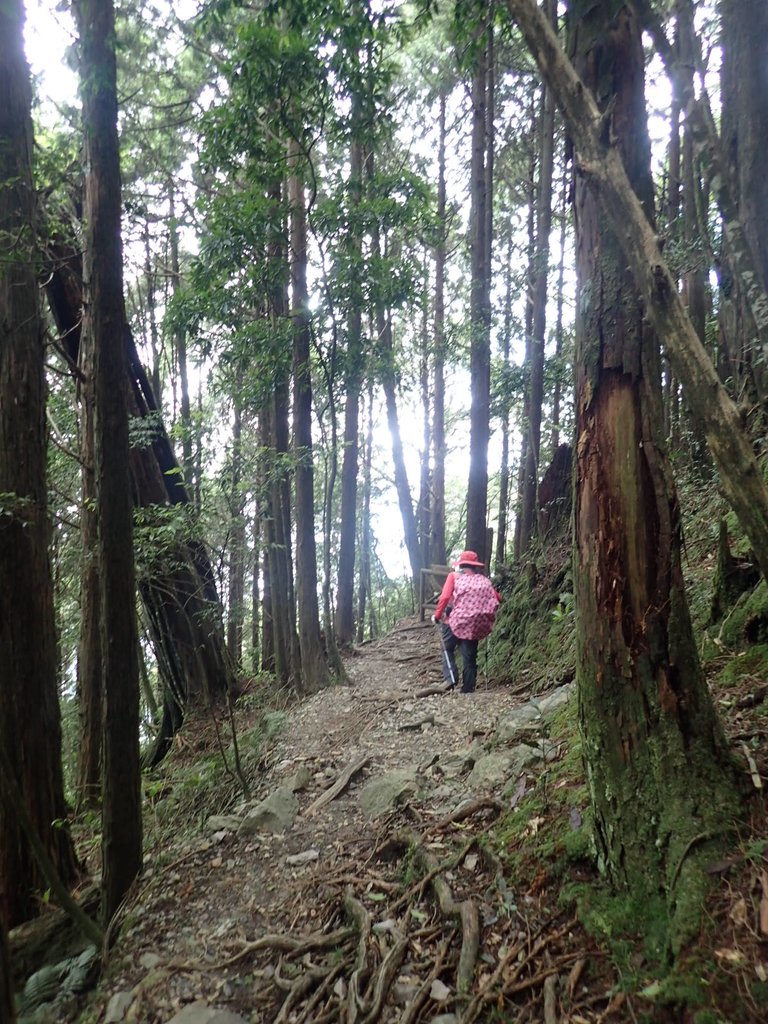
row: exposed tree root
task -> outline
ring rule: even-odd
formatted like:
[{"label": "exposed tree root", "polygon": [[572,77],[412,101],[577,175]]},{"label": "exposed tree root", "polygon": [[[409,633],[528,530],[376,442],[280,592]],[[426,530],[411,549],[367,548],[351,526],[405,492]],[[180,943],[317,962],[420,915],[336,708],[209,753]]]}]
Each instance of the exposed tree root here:
[{"label": "exposed tree root", "polygon": [[[486,1018],[493,1006],[511,1018],[553,1024],[559,1017],[558,992],[564,993],[573,1007],[574,990],[586,963],[583,948],[568,953],[563,938],[574,923],[558,927],[553,920],[538,925],[515,909],[510,913],[503,866],[495,857],[480,856],[478,868],[468,872],[460,868],[484,827],[477,824],[459,846],[449,829],[459,820],[467,821],[484,810],[497,811],[496,801],[482,799],[439,821],[422,836],[410,828],[393,829],[364,864],[352,859],[330,878],[323,878],[324,924],[313,914],[312,934],[292,934],[303,925],[299,912],[286,934],[274,933],[244,944],[219,964],[170,964],[170,968],[205,971],[232,967],[250,956],[254,962],[251,969],[261,983],[254,996],[262,1019],[278,1024],[372,1024],[395,1020],[400,1024],[425,1024],[441,1013],[453,1013],[458,1024],[473,1024]],[[479,900],[465,897],[466,890],[481,892],[487,931],[482,928]],[[414,872],[419,877],[406,886],[403,875]],[[436,854],[433,836],[440,834]]]},{"label": "exposed tree root", "polygon": [[452,824],[457,823],[485,810],[491,809],[498,815],[505,809],[502,801],[494,797],[484,796],[468,802],[460,806],[450,814],[429,826],[428,832],[440,831]]}]

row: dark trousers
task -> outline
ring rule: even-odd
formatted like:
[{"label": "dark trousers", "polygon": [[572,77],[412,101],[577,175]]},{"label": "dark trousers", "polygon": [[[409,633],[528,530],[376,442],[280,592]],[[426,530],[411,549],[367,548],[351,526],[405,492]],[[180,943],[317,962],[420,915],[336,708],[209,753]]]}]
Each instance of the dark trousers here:
[{"label": "dark trousers", "polygon": [[456,683],[459,678],[455,654],[457,647],[460,652],[462,661],[461,692],[473,692],[476,686],[478,641],[457,638],[446,623],[442,623],[442,632],[445,655],[443,659],[443,676],[446,681]]}]

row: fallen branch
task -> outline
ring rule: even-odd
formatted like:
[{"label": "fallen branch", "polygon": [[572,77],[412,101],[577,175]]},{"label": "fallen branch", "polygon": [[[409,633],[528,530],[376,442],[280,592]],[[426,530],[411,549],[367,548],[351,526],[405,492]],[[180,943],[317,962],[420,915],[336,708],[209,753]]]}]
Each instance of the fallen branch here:
[{"label": "fallen branch", "polygon": [[504,809],[504,803],[499,799],[488,796],[483,796],[475,799],[464,804],[437,822],[429,826],[427,832],[440,830],[451,824],[455,824],[484,810],[491,809],[500,814]]},{"label": "fallen branch", "polygon": [[369,756],[365,755],[346,769],[333,785],[322,793],[304,812],[302,816],[307,817],[312,815],[319,809],[336,798],[349,784],[352,779],[370,760]]}]

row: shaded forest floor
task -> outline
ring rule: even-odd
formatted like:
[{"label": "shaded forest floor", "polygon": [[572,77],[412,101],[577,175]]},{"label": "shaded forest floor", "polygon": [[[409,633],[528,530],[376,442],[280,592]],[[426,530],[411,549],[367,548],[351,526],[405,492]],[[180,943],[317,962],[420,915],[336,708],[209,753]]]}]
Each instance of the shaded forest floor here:
[{"label": "shaded forest floor", "polygon": [[[670,980],[664,955],[632,930],[627,907],[603,893],[588,853],[586,792],[583,786],[572,696],[544,720],[529,715],[531,693],[481,678],[475,695],[415,694],[440,682],[440,648],[436,630],[407,619],[387,638],[364,645],[346,662],[351,682],[264,715],[265,695],[255,690],[239,700],[236,717],[241,761],[253,788],[248,807],[278,792],[293,794],[293,823],[284,831],[238,831],[247,804],[233,777],[224,770],[216,732],[226,746],[226,721],[189,721],[162,769],[147,784],[146,872],[119,917],[117,938],[96,988],[39,1009],[35,1021],[216,1024],[302,1022],[469,1024],[473,1021],[593,1022],[679,1021],[753,1023],[768,1019],[768,873],[763,793],[756,794],[752,824],[727,862],[712,866],[714,889],[699,939]],[[736,750],[765,743],[765,691],[753,676],[719,697]],[[371,807],[372,782],[385,777],[393,784],[385,803]]]}]

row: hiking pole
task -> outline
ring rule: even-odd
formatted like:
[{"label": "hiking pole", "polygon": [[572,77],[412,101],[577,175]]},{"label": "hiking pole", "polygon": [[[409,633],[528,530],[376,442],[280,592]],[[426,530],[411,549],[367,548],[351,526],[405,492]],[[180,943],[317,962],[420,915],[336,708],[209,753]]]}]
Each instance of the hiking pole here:
[{"label": "hiking pole", "polygon": [[444,664],[447,669],[448,677],[450,680],[452,690],[455,692],[456,684],[456,679],[453,665],[446,647],[443,634],[443,628],[441,623],[436,621],[435,624],[439,631],[439,632]]}]

